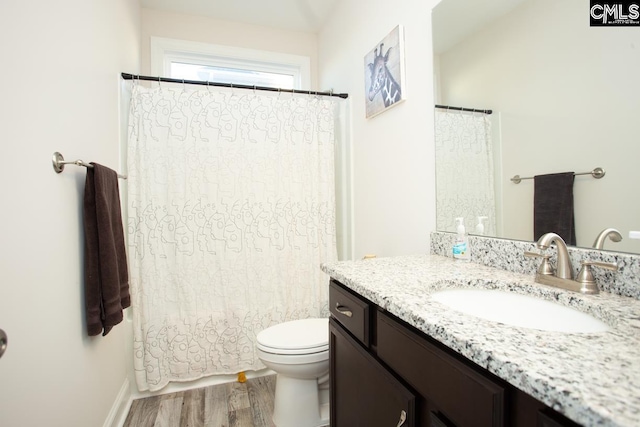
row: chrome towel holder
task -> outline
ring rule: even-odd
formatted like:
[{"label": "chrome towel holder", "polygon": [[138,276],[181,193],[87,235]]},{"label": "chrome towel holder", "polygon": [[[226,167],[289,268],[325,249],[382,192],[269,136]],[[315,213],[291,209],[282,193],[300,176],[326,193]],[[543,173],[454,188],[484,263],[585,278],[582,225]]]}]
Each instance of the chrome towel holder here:
[{"label": "chrome towel holder", "polygon": [[[597,167],[591,171],[587,172],[578,173],[574,173],[574,175],[592,175],[592,177],[596,179],[600,179],[605,176],[606,171],[602,168],[601,167]],[[513,176],[510,180],[516,184],[518,184],[523,180],[534,179],[534,177],[521,177],[518,175]]]},{"label": "chrome towel holder", "polygon": [[[82,160],[78,159],[73,161],[65,161],[65,160],[62,154],[58,152],[54,152],[52,156],[52,160],[53,168],[56,173],[60,173],[64,171],[64,167],[68,164],[72,164],[78,166],[82,166],[88,168],[93,168],[93,165],[86,163]],[[123,179],[127,179],[127,176],[122,174],[118,173],[118,178]]]}]

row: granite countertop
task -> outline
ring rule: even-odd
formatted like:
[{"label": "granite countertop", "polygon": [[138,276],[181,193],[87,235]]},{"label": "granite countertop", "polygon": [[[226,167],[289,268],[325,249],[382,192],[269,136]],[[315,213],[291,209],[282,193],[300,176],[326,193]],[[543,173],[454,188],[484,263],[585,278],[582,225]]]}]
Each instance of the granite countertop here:
[{"label": "granite countertop", "polygon": [[[584,295],[535,283],[534,277],[435,255],[419,255],[339,262],[321,265],[323,271],[349,288],[528,394],[543,402],[578,423],[588,426],[640,426],[640,300],[603,292],[597,295]],[[469,287],[507,290],[551,300],[590,314],[611,326],[607,332],[587,333],[550,332],[506,325],[463,314],[432,300],[431,295],[436,290]]]}]

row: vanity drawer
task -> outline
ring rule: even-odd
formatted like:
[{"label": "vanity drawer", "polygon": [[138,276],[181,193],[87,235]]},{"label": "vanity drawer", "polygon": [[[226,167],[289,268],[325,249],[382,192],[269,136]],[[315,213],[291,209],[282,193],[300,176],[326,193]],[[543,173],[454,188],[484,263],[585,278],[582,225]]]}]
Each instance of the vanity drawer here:
[{"label": "vanity drawer", "polygon": [[504,425],[505,411],[505,392],[504,387],[429,341],[426,337],[422,336],[388,315],[377,311],[377,356],[402,378],[432,405],[458,427],[500,427]]},{"label": "vanity drawer", "polygon": [[331,280],[330,285],[329,298],[330,310],[332,317],[338,321],[344,328],[363,344],[367,347],[369,346],[370,324],[370,308],[369,303],[352,293],[335,280]]}]

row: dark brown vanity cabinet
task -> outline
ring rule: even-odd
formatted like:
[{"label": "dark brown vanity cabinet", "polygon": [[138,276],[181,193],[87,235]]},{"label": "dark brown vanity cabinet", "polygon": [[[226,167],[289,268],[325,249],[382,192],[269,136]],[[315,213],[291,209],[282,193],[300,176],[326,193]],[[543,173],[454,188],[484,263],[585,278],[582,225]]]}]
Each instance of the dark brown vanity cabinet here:
[{"label": "dark brown vanity cabinet", "polygon": [[331,426],[367,427],[380,426],[390,426],[415,427],[415,398],[412,392],[396,379],[390,371],[384,366],[369,352],[371,316],[370,305],[337,284],[331,283],[330,304],[332,316],[329,323],[331,406]]},{"label": "dark brown vanity cabinet", "polygon": [[331,427],[399,427],[492,427],[513,426],[536,427],[574,427],[578,425],[560,414],[463,357],[349,290],[333,279],[330,285],[330,349]]},{"label": "dark brown vanity cabinet", "polygon": [[330,349],[331,382],[331,426],[370,427],[376,426],[415,427],[415,396],[347,333],[335,320],[330,319]]}]

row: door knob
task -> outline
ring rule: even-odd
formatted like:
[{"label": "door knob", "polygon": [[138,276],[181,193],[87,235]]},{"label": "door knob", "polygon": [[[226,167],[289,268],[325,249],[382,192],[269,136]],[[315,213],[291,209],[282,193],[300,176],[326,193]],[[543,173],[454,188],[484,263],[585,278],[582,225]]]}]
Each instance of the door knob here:
[{"label": "door knob", "polygon": [[8,341],[6,333],[5,334],[4,330],[0,329],[0,356],[1,358],[5,351],[6,350]]}]

